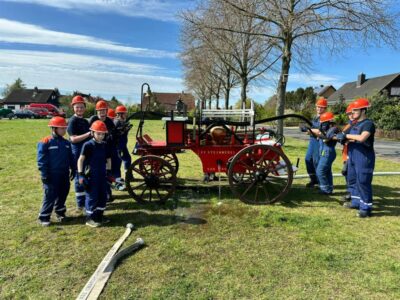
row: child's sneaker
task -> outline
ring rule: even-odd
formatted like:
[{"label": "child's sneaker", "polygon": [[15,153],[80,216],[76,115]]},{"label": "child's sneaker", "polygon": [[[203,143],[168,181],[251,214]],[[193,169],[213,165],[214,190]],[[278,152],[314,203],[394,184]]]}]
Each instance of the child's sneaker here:
[{"label": "child's sneaker", "polygon": [[56,220],[61,223],[65,222],[66,220],[67,222],[67,216],[66,218],[65,214],[56,214]]},{"label": "child's sneaker", "polygon": [[95,221],[91,219],[86,221],[86,225],[90,227],[96,228],[101,226],[101,223]]},{"label": "child's sneaker", "polygon": [[38,219],[38,223],[42,226],[44,227],[48,227],[50,224],[50,220],[48,219]]}]

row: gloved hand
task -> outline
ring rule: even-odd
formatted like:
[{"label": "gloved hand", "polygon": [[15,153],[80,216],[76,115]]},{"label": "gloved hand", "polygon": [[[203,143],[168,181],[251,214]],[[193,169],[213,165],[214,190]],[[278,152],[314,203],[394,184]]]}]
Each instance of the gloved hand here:
[{"label": "gloved hand", "polygon": [[112,183],[115,182],[115,179],[112,175],[111,170],[107,170],[106,177],[108,183]]},{"label": "gloved hand", "polygon": [[348,164],[346,160],[343,164],[343,166],[341,172],[343,176],[347,176],[347,164]]},{"label": "gloved hand", "polygon": [[339,142],[342,144],[344,144],[346,141],[346,134],[342,132],[336,134],[336,138],[338,141]]},{"label": "gloved hand", "polygon": [[85,188],[86,190],[88,186],[88,180],[84,173],[79,173],[78,180],[79,184]]},{"label": "gloved hand", "polygon": [[300,131],[303,132],[307,132],[309,128],[305,125],[303,124],[302,123],[299,127]]},{"label": "gloved hand", "polygon": [[73,181],[76,175],[76,170],[71,170],[70,173],[69,177],[70,181]]},{"label": "gloved hand", "polygon": [[47,177],[42,177],[41,179],[42,183],[46,185],[49,184],[50,181],[49,180]]},{"label": "gloved hand", "polygon": [[326,133],[326,137],[328,140],[332,139],[335,135],[336,133],[337,135],[338,129],[335,127],[331,127]]}]

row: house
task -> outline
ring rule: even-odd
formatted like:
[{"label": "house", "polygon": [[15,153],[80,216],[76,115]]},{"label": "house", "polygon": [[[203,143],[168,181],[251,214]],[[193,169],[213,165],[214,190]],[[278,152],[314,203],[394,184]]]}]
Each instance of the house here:
[{"label": "house", "polygon": [[45,103],[52,104],[58,107],[59,103],[60,94],[58,89],[39,89],[36,87],[33,89],[25,89],[15,90],[11,92],[8,96],[3,99],[3,104],[4,108],[15,109],[19,109],[29,105],[31,103]]},{"label": "house", "polygon": [[[188,111],[195,109],[195,99],[193,95],[189,93],[163,93],[153,92],[150,98],[145,95],[143,101],[143,109],[153,106],[151,105],[156,102],[163,108],[166,113],[172,110],[175,110],[178,99],[181,99],[186,106]],[[150,99],[150,105],[148,104]],[[147,109],[150,110],[152,109]]]},{"label": "house", "polygon": [[349,102],[358,97],[370,97],[378,93],[386,91],[389,97],[400,97],[400,73],[396,73],[388,75],[377,77],[367,79],[365,74],[362,73],[358,75],[357,81],[350,82],[346,83],[330,96],[328,98],[328,103],[331,105],[337,103],[342,99],[346,102]]},{"label": "house", "polygon": [[333,85],[329,85],[325,86],[321,85],[320,87],[314,90],[317,95],[317,99],[318,98],[322,97],[327,99],[329,97],[336,91],[336,89]]}]

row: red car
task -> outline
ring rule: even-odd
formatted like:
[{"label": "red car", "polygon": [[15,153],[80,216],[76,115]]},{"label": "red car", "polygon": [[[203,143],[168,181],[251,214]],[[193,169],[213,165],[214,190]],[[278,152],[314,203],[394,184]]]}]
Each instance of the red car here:
[{"label": "red car", "polygon": [[46,108],[34,107],[29,107],[26,109],[28,109],[33,112],[40,116],[40,118],[51,118],[53,116]]},{"label": "red car", "polygon": [[33,107],[40,108],[44,108],[48,110],[51,114],[53,116],[60,116],[65,118],[66,116],[65,112],[62,111],[52,104],[46,103],[32,103],[28,106],[31,108]]}]

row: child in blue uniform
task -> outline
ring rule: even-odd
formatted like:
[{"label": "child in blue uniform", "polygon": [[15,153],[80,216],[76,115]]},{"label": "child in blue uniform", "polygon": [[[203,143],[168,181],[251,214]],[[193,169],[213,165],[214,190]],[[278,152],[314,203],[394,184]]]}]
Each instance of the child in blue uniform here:
[{"label": "child in blue uniform", "polygon": [[[321,115],[320,118],[321,125],[320,126],[321,131],[319,141],[320,145],[319,150],[319,160],[316,172],[319,184],[319,194],[330,195],[333,193],[333,184],[332,165],[336,157],[336,153],[335,148],[337,141],[332,139],[338,132],[337,128],[334,124],[334,115],[330,112],[326,112]],[[325,133],[325,136],[322,134]]]},{"label": "child in blue uniform", "polygon": [[83,145],[81,154],[78,161],[79,183],[86,188],[86,200],[85,204],[87,221],[86,219],[86,225],[93,227],[99,227],[102,223],[106,223],[108,220],[103,217],[104,211],[106,207],[107,197],[107,176],[111,171],[111,158],[109,150],[104,139],[107,132],[107,127],[102,121],[98,120],[91,125],[90,129],[94,137]]},{"label": "child in blue uniform", "polygon": [[[90,139],[89,122],[84,118],[84,114],[86,109],[84,98],[77,94],[72,100],[71,104],[74,110],[74,114],[69,120],[68,127],[67,131],[71,142],[73,157],[74,155],[75,165],[76,165],[81,152],[82,147],[84,143]],[[83,211],[85,204],[85,192],[83,187],[79,183],[78,173],[75,178],[75,192],[77,208],[79,211]]]},{"label": "child in blue uniform", "polygon": [[38,143],[37,160],[38,168],[40,172],[43,185],[44,193],[43,201],[38,220],[42,226],[49,226],[51,214],[54,208],[56,215],[58,221],[62,222],[65,218],[66,208],[65,203],[69,192],[70,184],[70,178],[74,178],[76,171],[76,167],[72,154],[70,142],[63,138],[66,132],[67,124],[64,118],[60,117],[53,117],[47,125],[52,128],[52,135],[44,138]]},{"label": "child in blue uniform", "polygon": [[349,182],[354,182],[354,185],[348,187],[351,195],[351,202],[344,203],[344,207],[358,209],[358,216],[362,218],[371,217],[373,199],[372,190],[372,182],[375,163],[375,154],[373,146],[374,142],[375,126],[373,122],[366,117],[367,109],[370,105],[367,99],[361,98],[354,101],[354,106],[352,112],[352,116],[355,122],[351,127],[349,133],[339,133],[336,138],[342,142],[348,140],[348,163],[347,176]]},{"label": "child in blue uniform", "polygon": [[121,165],[123,161],[125,173],[131,165],[131,156],[127,147],[128,141],[128,135],[129,131],[133,126],[130,124],[126,124],[127,112],[127,108],[122,105],[116,107],[116,113],[117,115],[114,121],[115,125],[118,130],[118,144],[117,142],[118,158],[119,158],[116,162],[115,166],[113,166],[113,175],[116,179],[117,187],[120,191],[125,189],[125,185],[124,181],[121,177]]},{"label": "child in blue uniform", "polygon": [[[319,157],[319,142],[316,136],[310,135],[309,146],[308,144],[307,152],[305,157],[305,161],[307,172],[310,178],[310,182],[306,184],[306,187],[313,187],[318,184],[318,179],[316,175],[316,169],[318,165]],[[312,123],[312,129],[318,130],[320,126],[320,115],[326,111],[327,107],[327,100],[321,97],[316,103],[316,108],[317,116],[313,118]],[[307,127],[301,125],[301,131],[306,132],[308,131]]]},{"label": "child in blue uniform", "polygon": [[[96,104],[95,108],[96,110],[96,115],[92,116],[89,120],[89,124],[92,125],[95,121],[100,120],[106,125],[108,132],[104,140],[105,141],[111,156],[111,165],[112,167],[112,162],[118,159],[117,146],[117,139],[115,131],[115,126],[113,121],[107,116],[108,110],[108,106],[107,102],[103,100],[99,100]],[[111,187],[111,183],[116,181],[112,174],[111,170],[108,178],[110,179],[106,189],[107,189],[107,202],[113,202]]]}]

